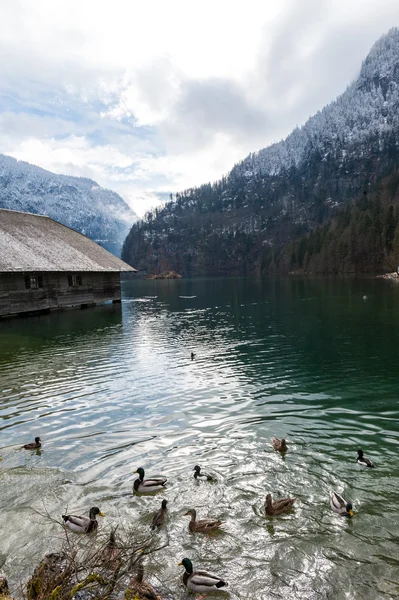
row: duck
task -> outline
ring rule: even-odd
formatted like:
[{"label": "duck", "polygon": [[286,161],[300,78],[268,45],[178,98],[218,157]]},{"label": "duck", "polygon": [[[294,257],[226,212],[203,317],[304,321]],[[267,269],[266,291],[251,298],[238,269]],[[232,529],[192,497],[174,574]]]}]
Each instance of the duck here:
[{"label": "duck", "polygon": [[369,459],[364,457],[363,455],[363,451],[360,449],[356,452],[358,452],[357,463],[363,466],[371,468],[375,468],[375,466]]},{"label": "duck", "polygon": [[330,491],[330,504],[333,511],[343,516],[350,517],[354,516],[353,510],[352,503],[347,501],[340,495],[334,491]]},{"label": "duck", "polygon": [[64,521],[66,526],[72,531],[79,533],[91,533],[98,529],[98,523],[96,519],[97,514],[102,517],[105,516],[98,507],[91,507],[89,513],[89,517],[84,516],[70,515],[61,515]]},{"label": "duck", "polygon": [[25,444],[23,447],[23,449],[31,450],[38,449],[41,447],[41,438],[39,437],[35,437],[35,441],[30,443]]},{"label": "duck", "polygon": [[282,452],[282,453],[287,451],[288,449],[285,438],[280,439],[275,437],[272,437],[271,441],[273,446],[276,451]]},{"label": "duck", "polygon": [[138,600],[162,600],[160,596],[156,592],[152,586],[147,582],[143,581],[144,572],[144,568],[141,562],[138,565],[137,575],[130,581],[129,588],[133,593]]},{"label": "duck", "polygon": [[189,523],[189,532],[198,532],[207,533],[218,529],[222,523],[222,521],[215,519],[208,519],[196,520],[196,509],[189,509],[183,516],[191,516],[191,519]]},{"label": "duck", "polygon": [[104,549],[101,554],[101,558],[105,566],[113,570],[119,569],[121,565],[121,561],[119,557],[121,553],[121,549],[117,546],[115,533],[117,529],[112,529],[110,533],[109,539]]},{"label": "duck", "polygon": [[189,558],[184,558],[179,564],[179,566],[184,566],[185,570],[183,577],[183,583],[188,589],[198,593],[204,592],[207,593],[219,590],[229,584],[216,575],[204,570],[195,570],[194,572],[192,562]]},{"label": "duck", "polygon": [[153,530],[162,526],[166,518],[167,512],[167,501],[166,499],[162,500],[162,501],[160,510],[156,512],[154,516],[152,521],[151,528]]},{"label": "duck", "polygon": [[135,492],[142,493],[148,493],[158,491],[165,488],[164,487],[167,481],[167,477],[160,478],[144,479],[145,473],[144,469],[140,467],[135,472],[140,476],[134,482],[133,487]]},{"label": "duck", "polygon": [[194,472],[194,477],[196,480],[200,479],[198,480],[216,481],[216,478],[212,475],[208,473],[202,472],[200,466],[196,465],[193,470]]},{"label": "duck", "polygon": [[296,500],[296,498],[286,498],[273,501],[272,496],[269,492],[266,497],[265,506],[264,504],[266,515],[279,515],[285,513],[289,511]]}]

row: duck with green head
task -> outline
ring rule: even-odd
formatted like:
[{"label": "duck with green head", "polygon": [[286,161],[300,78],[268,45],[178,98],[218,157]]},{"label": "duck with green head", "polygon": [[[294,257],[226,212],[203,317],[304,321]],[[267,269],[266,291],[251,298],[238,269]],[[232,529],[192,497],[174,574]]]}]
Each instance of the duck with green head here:
[{"label": "duck with green head", "polygon": [[204,570],[198,570],[194,571],[192,563],[189,558],[184,558],[179,564],[179,566],[184,566],[185,570],[183,577],[183,582],[186,587],[191,590],[198,593],[208,593],[220,590],[224,587],[228,585],[222,578],[214,574]]},{"label": "duck with green head", "polygon": [[135,471],[139,476],[134,482],[133,487],[134,491],[138,493],[149,493],[158,491],[164,488],[168,479],[164,477],[158,478],[145,479],[145,470],[141,467]]},{"label": "duck with green head", "polygon": [[34,442],[28,443],[23,446],[23,449],[32,450],[41,448],[41,438],[36,436]]},{"label": "duck with green head", "polygon": [[89,517],[84,516],[70,515],[62,515],[63,520],[65,525],[72,531],[79,533],[91,533],[98,529],[98,523],[96,519],[96,515],[103,517],[105,516],[98,507],[92,507],[89,512]]},{"label": "duck with green head", "polygon": [[364,457],[364,455],[363,450],[360,449],[356,452],[358,452],[357,463],[361,465],[369,468],[375,468],[375,466],[368,458]]},{"label": "duck with green head", "polygon": [[342,516],[349,517],[353,517],[354,513],[353,511],[353,507],[351,502],[347,502],[341,495],[334,491],[330,491],[330,504],[333,511]]},{"label": "duck with green head", "polygon": [[194,477],[196,480],[211,481],[216,481],[216,477],[215,477],[209,473],[202,471],[200,466],[196,465],[193,470],[194,472]]}]

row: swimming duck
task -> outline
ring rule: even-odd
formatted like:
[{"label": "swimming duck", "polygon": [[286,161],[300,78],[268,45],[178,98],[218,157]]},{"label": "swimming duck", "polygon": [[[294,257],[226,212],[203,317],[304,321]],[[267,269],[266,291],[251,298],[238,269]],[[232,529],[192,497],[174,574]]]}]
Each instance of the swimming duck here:
[{"label": "swimming duck", "polygon": [[196,509],[189,509],[183,516],[191,516],[191,519],[189,523],[189,532],[198,532],[207,533],[215,530],[219,528],[222,523],[220,520],[214,519],[208,519],[196,520]]},{"label": "swimming duck", "polygon": [[194,470],[194,477],[195,479],[211,481],[216,481],[216,478],[210,474],[201,471],[201,467],[197,465],[196,465],[193,470]]},{"label": "swimming duck", "polygon": [[163,501],[162,499],[161,509],[155,513],[155,514],[152,521],[151,529],[154,530],[162,526],[165,520],[167,512],[167,501],[165,498]]},{"label": "swimming duck", "polygon": [[137,575],[130,581],[129,588],[132,592],[138,596],[138,600],[162,600],[160,596],[156,593],[153,587],[148,583],[143,581],[144,572],[144,568],[141,562],[138,565]]},{"label": "swimming duck", "polygon": [[365,466],[371,468],[375,468],[375,466],[369,459],[364,457],[363,455],[363,451],[360,449],[356,452],[358,452],[357,463],[363,466]]},{"label": "swimming duck", "polygon": [[283,437],[281,440],[279,439],[280,438],[272,437],[271,441],[273,446],[276,451],[282,452],[282,453],[287,451],[288,449],[287,444],[286,446],[286,441]]},{"label": "swimming duck", "polygon": [[218,576],[204,570],[199,570],[193,571],[193,566],[191,560],[185,557],[179,564],[179,566],[185,566],[185,572],[183,576],[183,582],[188,589],[198,593],[203,592],[207,593],[219,590],[229,584]]},{"label": "swimming duck", "polygon": [[266,497],[265,505],[265,511],[267,515],[278,515],[289,511],[297,498],[286,498],[278,500],[273,501],[270,493],[268,493]]},{"label": "swimming duck", "polygon": [[140,467],[134,472],[140,475],[134,482],[133,487],[135,492],[142,493],[148,493],[158,491],[164,488],[168,478],[160,478],[144,479],[145,473],[144,469]]},{"label": "swimming duck", "polygon": [[41,438],[39,437],[35,437],[35,441],[24,445],[23,448],[28,450],[39,449],[41,446]]},{"label": "swimming duck", "polygon": [[353,510],[352,503],[348,502],[341,496],[337,493],[333,491],[330,491],[330,505],[334,512],[343,516],[350,517],[354,516]]},{"label": "swimming duck", "polygon": [[102,517],[105,516],[98,507],[92,507],[89,512],[89,517],[84,516],[70,515],[61,515],[64,521],[66,526],[73,531],[77,533],[90,533],[98,529],[98,523],[96,519],[97,514]]}]

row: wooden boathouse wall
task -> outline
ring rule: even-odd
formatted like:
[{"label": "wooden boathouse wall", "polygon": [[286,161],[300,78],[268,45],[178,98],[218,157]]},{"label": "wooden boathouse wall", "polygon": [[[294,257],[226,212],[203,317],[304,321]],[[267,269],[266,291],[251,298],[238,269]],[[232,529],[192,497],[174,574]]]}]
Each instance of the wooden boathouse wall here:
[{"label": "wooden boathouse wall", "polygon": [[70,307],[84,307],[107,301],[121,301],[120,273],[125,272],[135,272],[136,270],[85,236],[45,216],[0,209],[0,317]]},{"label": "wooden boathouse wall", "polygon": [[[94,304],[112,300],[116,302],[121,300],[120,273],[88,272],[66,274],[62,272],[54,273],[0,273],[0,316],[30,312],[57,309],[68,307],[84,307]],[[33,286],[27,282],[33,282]]]}]

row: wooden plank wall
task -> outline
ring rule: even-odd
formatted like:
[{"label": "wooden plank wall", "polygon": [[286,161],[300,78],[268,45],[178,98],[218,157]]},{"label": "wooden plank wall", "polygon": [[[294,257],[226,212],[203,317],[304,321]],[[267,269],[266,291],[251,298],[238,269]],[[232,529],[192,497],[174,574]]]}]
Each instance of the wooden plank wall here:
[{"label": "wooden plank wall", "polygon": [[[120,272],[113,273],[103,272],[60,273],[0,273],[0,316],[51,309],[76,306],[88,305],[111,300],[121,300]],[[25,289],[25,275],[41,275],[43,279],[43,287],[36,289]],[[70,286],[68,280],[68,275],[78,275],[82,277],[82,285]]]}]

